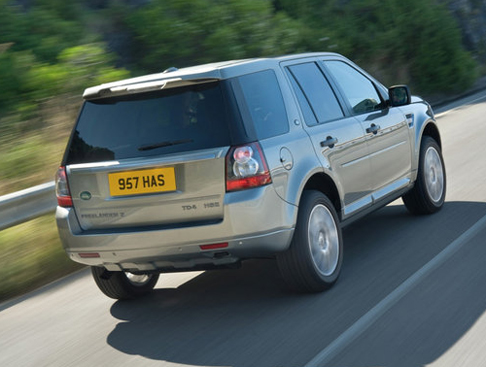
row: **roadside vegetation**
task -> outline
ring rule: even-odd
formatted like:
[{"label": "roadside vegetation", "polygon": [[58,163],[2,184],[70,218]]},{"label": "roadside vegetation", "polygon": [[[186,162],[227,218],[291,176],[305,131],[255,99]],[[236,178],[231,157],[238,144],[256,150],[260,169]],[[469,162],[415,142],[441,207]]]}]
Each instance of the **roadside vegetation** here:
[{"label": "roadside vegetation", "polygon": [[73,263],[66,255],[60,243],[55,226],[55,220],[53,215],[47,215],[8,229],[0,231],[0,273],[2,280],[0,287],[0,302],[53,281],[83,267],[79,264]]},{"label": "roadside vegetation", "polygon": [[[457,24],[445,7],[432,0],[390,0],[385,2],[376,0],[217,0],[71,0],[0,0],[0,195],[52,180],[80,106],[82,92],[86,87],[127,77],[162,71],[171,66],[181,67],[208,62],[310,51],[330,51],[342,53],[366,68],[385,84],[409,84],[414,94],[457,93],[469,87],[485,67],[477,64],[472,53],[465,51]],[[77,268],[64,254],[60,247],[53,220],[46,217],[0,232],[0,273],[7,282],[0,285],[0,301],[12,295]]]}]

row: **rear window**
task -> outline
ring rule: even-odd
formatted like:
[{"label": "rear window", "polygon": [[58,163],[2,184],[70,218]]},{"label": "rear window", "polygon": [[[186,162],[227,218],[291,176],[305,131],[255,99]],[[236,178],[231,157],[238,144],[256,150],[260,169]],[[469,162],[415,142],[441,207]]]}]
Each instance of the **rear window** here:
[{"label": "rear window", "polygon": [[81,112],[66,155],[65,164],[96,162],[174,153],[202,149],[227,146],[246,142],[247,138],[241,125],[240,117],[235,111],[232,93],[228,93],[223,82],[210,83],[147,93],[86,101]]}]

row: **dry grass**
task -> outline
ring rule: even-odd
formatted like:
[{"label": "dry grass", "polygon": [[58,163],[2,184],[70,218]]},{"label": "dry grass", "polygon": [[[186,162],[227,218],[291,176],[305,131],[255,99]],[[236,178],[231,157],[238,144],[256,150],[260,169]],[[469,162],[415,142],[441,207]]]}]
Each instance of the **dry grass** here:
[{"label": "dry grass", "polygon": [[[80,98],[67,102],[60,98],[56,100],[51,100],[41,105],[35,117],[21,122],[15,122],[16,117],[0,120],[0,196],[6,194],[47,182],[52,181],[61,159],[80,104]],[[60,243],[53,213],[2,231],[0,231],[0,276],[2,280],[0,284],[0,302],[39,287],[80,268],[80,265],[73,262],[67,257]]]},{"label": "dry grass", "polygon": [[0,277],[2,281],[0,285],[0,302],[27,292],[52,281],[83,267],[79,264],[75,263],[68,258],[61,246],[56,227],[54,215],[50,214],[2,231],[0,233]]},{"label": "dry grass", "polygon": [[35,117],[21,122],[15,122],[15,117],[9,117],[10,121],[6,118],[0,121],[2,128],[2,134],[0,134],[0,176],[0,196],[12,192],[30,187],[53,180],[56,171],[61,161],[63,153],[78,111],[81,99],[74,99],[67,102],[60,99],[47,101],[40,107]]}]

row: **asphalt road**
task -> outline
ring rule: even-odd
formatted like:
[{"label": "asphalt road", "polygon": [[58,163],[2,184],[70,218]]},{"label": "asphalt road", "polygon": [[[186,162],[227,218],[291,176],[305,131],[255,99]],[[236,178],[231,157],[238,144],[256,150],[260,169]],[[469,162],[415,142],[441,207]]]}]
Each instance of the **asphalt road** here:
[{"label": "asphalt road", "polygon": [[432,216],[415,217],[408,214],[401,201],[397,201],[344,230],[345,258],[342,275],[335,287],[327,292],[315,295],[292,294],[286,290],[273,260],[247,261],[241,270],[163,275],[155,292],[143,300],[117,303],[107,298],[98,290],[87,271],[83,271],[19,299],[0,305],[0,366],[194,366],[271,367],[351,367],[486,366],[486,184],[486,91],[441,109],[438,120],[442,135],[448,179],[447,201],[442,211]]}]

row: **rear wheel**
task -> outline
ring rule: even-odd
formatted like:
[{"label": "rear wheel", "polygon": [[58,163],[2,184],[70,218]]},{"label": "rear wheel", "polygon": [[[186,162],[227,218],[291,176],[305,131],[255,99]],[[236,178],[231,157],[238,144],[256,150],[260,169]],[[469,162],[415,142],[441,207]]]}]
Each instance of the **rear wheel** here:
[{"label": "rear wheel", "polygon": [[91,267],[92,274],[95,281],[100,290],[108,297],[121,300],[126,299],[132,299],[137,298],[151,291],[155,286],[159,278],[159,274],[135,274],[128,272],[117,271],[113,272],[109,271],[102,267]]},{"label": "rear wheel", "polygon": [[288,250],[276,256],[278,265],[283,278],[292,289],[303,292],[319,292],[331,287],[336,282],[341,270],[343,254],[342,234],[337,214],[333,205],[325,195],[317,191],[305,191],[302,197],[294,237]]},{"label": "rear wheel", "polygon": [[403,196],[403,200],[408,210],[413,214],[429,214],[434,213],[441,209],[445,200],[446,186],[446,173],[440,147],[434,139],[426,135],[422,140],[421,145],[417,178],[413,189]]}]

